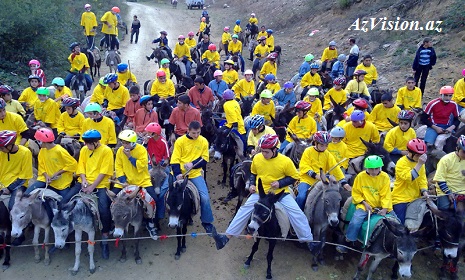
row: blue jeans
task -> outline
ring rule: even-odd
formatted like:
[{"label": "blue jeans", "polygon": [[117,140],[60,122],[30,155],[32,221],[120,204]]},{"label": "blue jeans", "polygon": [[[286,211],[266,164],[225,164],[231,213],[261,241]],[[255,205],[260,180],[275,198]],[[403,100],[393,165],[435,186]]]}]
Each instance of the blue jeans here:
[{"label": "blue jeans", "polygon": [[87,46],[88,49],[92,49],[94,46],[94,40],[95,36],[93,35],[89,36],[86,36]]},{"label": "blue jeans", "polygon": [[156,218],[159,219],[163,219],[165,215],[166,207],[164,198],[167,191],[169,187],[169,176],[173,176],[170,173],[170,169],[168,166],[166,170],[167,176],[163,182],[161,187],[160,189],[160,193],[156,198]]},{"label": "blue jeans", "polygon": [[[362,226],[365,220],[368,216],[368,212],[361,209],[356,209],[347,229],[346,234],[346,238],[350,241],[357,241],[357,237]],[[389,214],[394,217],[396,217],[396,215],[394,211],[390,211]]]},{"label": "blue jeans", "polygon": [[303,211],[304,209],[306,199],[306,195],[308,190],[311,186],[309,184],[302,182],[297,186],[298,190],[298,194],[296,198],[296,201],[299,206]]},{"label": "blue jeans", "polygon": [[8,188],[8,189],[10,192],[10,197],[8,205],[9,212],[10,210],[10,213],[14,205],[15,201],[16,194],[19,190],[20,191],[24,192],[26,188],[27,187],[21,186],[19,186],[13,189]]},{"label": "blue jeans", "polygon": [[[92,86],[93,81],[89,74],[85,73],[87,74],[84,74],[85,80],[86,80],[87,90],[90,90]],[[72,78],[77,74],[75,73],[68,73],[68,74],[65,78],[65,85],[68,87],[70,87],[70,85]]]},{"label": "blue jeans", "polygon": [[214,219],[211,208],[209,195],[207,186],[203,176],[199,176],[195,178],[189,178],[190,181],[195,185],[199,192],[200,197],[201,219],[202,223],[213,223]]},{"label": "blue jeans", "polygon": [[192,62],[188,60],[187,61],[185,64],[186,68],[186,76],[189,77],[190,77],[191,69]]},{"label": "blue jeans", "polygon": [[394,154],[390,153],[390,157],[393,162],[396,163],[397,163],[398,160],[402,157],[404,156],[400,154]]},{"label": "blue jeans", "polygon": [[241,62],[241,71],[243,74],[245,67],[245,62],[241,54],[238,55],[238,56]]},{"label": "blue jeans", "polygon": [[280,147],[278,151],[278,152],[282,153],[288,144],[290,144],[290,142],[286,140],[282,142]]},{"label": "blue jeans", "polygon": [[409,203],[400,203],[393,205],[393,210],[400,221],[402,225],[403,223],[404,225],[405,221],[406,211]]},{"label": "blue jeans", "polygon": [[[38,188],[44,188],[46,187],[46,183],[41,181],[36,181],[36,182],[29,187],[28,187],[24,193],[24,195],[28,195],[34,190]],[[75,187],[69,187],[65,189],[61,190],[57,190],[57,189],[49,185],[47,188],[55,192],[64,198],[68,193],[71,189],[75,189]],[[78,193],[80,188],[80,186],[77,190]],[[62,203],[66,203],[68,201],[64,202],[62,200]],[[69,197],[68,202],[69,200],[72,197]]]},{"label": "blue jeans", "polygon": [[253,60],[253,65],[252,70],[254,74],[259,70],[260,60],[260,58],[255,58],[254,62]]},{"label": "blue jeans", "polygon": [[451,205],[450,206],[450,202],[448,196],[440,196],[437,200],[436,204],[437,204],[439,210],[449,210]]},{"label": "blue jeans", "polygon": [[[424,141],[428,144],[434,145],[436,139],[438,135],[436,131],[433,128],[429,127],[428,127],[425,134]],[[440,127],[441,128],[446,129],[451,126],[449,125],[445,125],[437,124],[436,126]]]}]

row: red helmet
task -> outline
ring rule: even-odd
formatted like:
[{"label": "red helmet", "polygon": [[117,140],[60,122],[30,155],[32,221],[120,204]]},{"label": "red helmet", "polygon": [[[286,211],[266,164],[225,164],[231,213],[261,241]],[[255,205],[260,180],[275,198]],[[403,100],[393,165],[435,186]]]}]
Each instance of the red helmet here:
[{"label": "red helmet", "polygon": [[364,70],[358,69],[360,70],[356,70],[353,74],[354,76],[365,75],[368,73]]},{"label": "red helmet", "polygon": [[[427,152],[427,148],[426,144],[423,140],[419,139],[413,139],[409,141],[407,145],[407,148],[410,152],[418,154],[424,154]],[[460,142],[460,137],[459,140]],[[465,141],[465,138],[464,139]]]},{"label": "red helmet", "polygon": [[9,94],[7,93],[12,93],[14,91],[13,88],[9,87],[11,86],[5,85],[1,85],[0,88],[0,95]]},{"label": "red helmet", "polygon": [[211,43],[208,47],[208,50],[212,51],[216,51],[216,45],[212,44]]},{"label": "red helmet", "polygon": [[162,70],[158,70],[156,73],[156,76],[159,77],[166,77],[166,73]]},{"label": "red helmet", "polygon": [[40,67],[40,62],[38,60],[34,59],[33,59],[31,60],[30,60],[28,64],[29,66],[34,65],[38,65],[36,66]]},{"label": "red helmet", "polygon": [[112,11],[116,13],[120,13],[120,8],[115,6],[111,8],[111,12]]},{"label": "red helmet", "polygon": [[326,131],[317,131],[313,136],[313,140],[318,143],[323,144],[328,144],[331,142],[331,138],[330,134]]},{"label": "red helmet", "polygon": [[279,137],[277,135],[265,134],[260,138],[258,142],[258,146],[263,149],[270,149],[274,148],[278,145],[279,141]]},{"label": "red helmet", "polygon": [[41,128],[37,130],[34,136],[34,137],[36,140],[49,143],[49,142],[53,142],[55,139],[55,135],[54,137],[53,131],[47,128]]},{"label": "red helmet", "polygon": [[273,60],[277,59],[278,55],[276,52],[274,52],[270,53],[267,57],[268,58],[266,59]]},{"label": "red helmet", "polygon": [[460,148],[465,151],[465,136],[463,135],[462,135],[458,138],[457,143],[457,147]]},{"label": "red helmet", "polygon": [[145,127],[145,131],[155,133],[159,135],[160,135],[162,130],[161,126],[157,123],[156,122],[152,122],[150,123]]},{"label": "red helmet", "polygon": [[344,77],[337,77],[339,78],[334,79],[333,84],[336,85],[343,85],[346,81]]},{"label": "red helmet", "polygon": [[441,94],[454,94],[454,88],[450,86],[443,86],[442,88],[441,86],[440,93]]},{"label": "red helmet", "polygon": [[305,111],[311,110],[310,109],[312,105],[312,104],[305,101],[298,101],[295,105],[295,109]]},{"label": "red helmet", "polygon": [[2,130],[4,131],[0,131],[0,147],[4,147],[10,144],[15,143],[17,137],[17,133],[14,131],[6,130]]},{"label": "red helmet", "polygon": [[415,116],[415,113],[413,111],[405,110],[401,110],[398,114],[398,116],[397,116],[399,120],[403,120],[412,121]]},{"label": "red helmet", "polygon": [[366,100],[362,98],[357,98],[359,99],[354,100],[352,104],[357,107],[362,109],[366,109],[368,108],[368,104]]}]

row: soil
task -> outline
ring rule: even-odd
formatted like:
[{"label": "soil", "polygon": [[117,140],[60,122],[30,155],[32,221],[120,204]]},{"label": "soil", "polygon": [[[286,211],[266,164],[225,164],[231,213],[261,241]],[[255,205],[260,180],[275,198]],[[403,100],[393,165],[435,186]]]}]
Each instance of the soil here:
[{"label": "soil", "polygon": [[[265,279],[267,243],[263,241],[248,271],[242,267],[252,247],[253,240],[233,238],[223,250],[217,251],[212,238],[200,236],[196,238],[187,237],[187,252],[183,253],[180,260],[175,260],[176,238],[154,241],[148,239],[142,240],[140,246],[143,263],[138,266],[132,257],[132,249],[129,248],[128,260],[124,263],[119,263],[120,249],[111,245],[110,260],[102,260],[99,243],[96,245],[95,256],[97,271],[93,274],[89,273],[86,252],[87,245],[83,246],[80,269],[78,276],[72,276],[68,270],[74,263],[74,245],[68,249],[55,252],[51,257],[51,265],[45,266],[43,262],[36,264],[32,248],[12,248],[11,268],[0,273],[0,279],[75,279],[79,278],[98,279],[121,279],[125,278],[140,279]],[[201,12],[197,10],[188,10],[180,0],[177,10],[166,4],[156,4],[152,2],[136,3],[128,3],[127,22],[129,26],[133,15],[138,15],[142,25],[138,44],[129,44],[129,36],[121,44],[122,61],[131,63],[131,69],[141,85],[145,80],[154,78],[157,67],[152,61],[148,62],[145,57],[151,52],[151,42],[162,29],[169,33],[170,44],[173,48],[179,34],[185,34],[189,31],[196,31]],[[278,242],[274,254],[274,259],[272,267],[274,279],[352,279],[360,256],[358,253],[349,253],[343,261],[335,261],[333,257],[335,251],[333,246],[325,247],[326,263],[315,273],[311,268],[311,256],[308,250],[297,247],[295,242]],[[234,213],[235,200],[226,205],[220,202],[227,195],[228,187],[222,186],[220,182],[222,174],[220,162],[211,161],[208,167],[207,178],[216,226],[219,232],[224,232]],[[413,264],[413,279],[436,279],[441,260],[438,252],[434,253],[429,249],[416,254]],[[373,279],[388,279],[394,260],[383,260]],[[210,14],[217,14],[223,20],[227,17],[225,13],[230,11],[219,6],[209,8]],[[188,232],[204,232],[198,215],[194,219],[194,225],[188,228]],[[175,234],[175,230],[169,229],[165,218],[162,223],[162,234]],[[25,244],[31,244],[33,232],[28,229]],[[465,279],[464,267],[461,262],[459,279]],[[220,28],[213,27],[214,38],[219,38]],[[103,66],[102,75],[109,71]],[[144,237],[149,235],[144,231]],[[278,33],[277,40],[281,37]]]}]

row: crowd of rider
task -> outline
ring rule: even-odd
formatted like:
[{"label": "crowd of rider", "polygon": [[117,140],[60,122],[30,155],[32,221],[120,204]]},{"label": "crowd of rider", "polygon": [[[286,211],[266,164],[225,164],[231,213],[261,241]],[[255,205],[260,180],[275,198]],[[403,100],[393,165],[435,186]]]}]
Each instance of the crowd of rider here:
[{"label": "crowd of rider", "polygon": [[[46,78],[37,60],[30,60],[29,87],[22,92],[18,100],[12,99],[13,89],[5,85],[0,86],[0,185],[4,194],[11,194],[9,209],[14,208],[14,197],[18,191],[30,193],[39,188],[49,188],[63,197],[60,203],[67,203],[77,192],[94,193],[98,196],[98,207],[103,226],[102,237],[106,240],[111,229],[110,200],[105,191],[112,186],[115,194],[128,185],[140,186],[157,202],[154,214],[146,219],[147,231],[156,240],[158,223],[164,216],[164,195],[169,187],[167,178],[159,189],[152,186],[149,171],[153,166],[170,163],[165,171],[176,179],[182,179],[186,174],[200,192],[201,220],[207,233],[211,233],[219,250],[233,237],[242,233],[259,197],[256,193],[257,182],[261,180],[265,192],[286,192],[280,200],[299,239],[308,243],[310,251],[316,248],[308,221],[303,212],[308,191],[321,179],[320,170],[335,177],[344,189],[351,192],[356,210],[347,230],[346,241],[355,241],[362,224],[369,212],[395,217],[404,223],[407,204],[422,196],[428,196],[425,165],[427,151],[433,149],[438,135],[452,133],[458,128],[460,111],[465,103],[465,78],[461,78],[454,87],[445,86],[440,89],[439,96],[428,103],[420,118],[428,127],[424,139],[418,139],[411,123],[418,116],[413,110],[422,107],[423,94],[413,78],[407,78],[405,85],[394,94],[382,94],[380,104],[373,104],[369,89],[377,83],[378,75],[370,55],[363,56],[362,63],[357,65],[360,51],[353,37],[349,41],[351,48],[349,55],[338,54],[337,43],[332,40],[322,53],[320,65],[312,54],[306,54],[296,77],[280,86],[277,77],[277,57],[272,30],[262,27],[256,38],[259,42],[251,55],[254,66],[246,71],[239,37],[243,31],[238,20],[231,36],[229,27],[224,28],[222,43],[226,53],[240,56],[243,79],[239,79],[235,62],[229,59],[221,63],[218,51],[205,32],[210,25],[208,12],[204,9],[197,34],[201,40],[198,44],[191,31],[186,38],[181,34],[173,51],[168,47],[167,31],[160,31],[160,37],[153,41],[168,50],[169,58],[160,61],[161,67],[156,73],[149,95],[142,96],[135,76],[125,63],[119,64],[116,73],[109,73],[95,86],[90,101],[81,112],[79,99],[74,98],[69,86],[74,74],[87,72],[89,65],[77,42],[70,44],[70,73],[65,79],[57,77],[52,80],[53,89],[46,88]],[[237,153],[252,157],[251,175],[248,189],[251,195],[230,224],[224,236],[216,233],[207,184],[202,172],[209,160],[209,142],[200,134],[202,125],[200,108],[224,99],[225,122],[237,144]],[[448,154],[439,161],[435,177],[439,198],[437,203],[440,209],[448,209],[454,205],[463,189],[465,162],[465,135],[458,136],[456,151]],[[195,78],[193,87],[185,94],[177,96],[169,68],[174,59],[186,63],[186,76],[190,76],[191,48],[200,48],[202,61],[215,67],[214,78],[207,86],[202,78]],[[391,191],[389,175],[382,170],[384,163],[378,155],[366,155],[367,148],[362,141],[378,143],[380,139],[396,164],[394,186]],[[272,127],[276,107],[285,105],[295,108],[295,116],[289,121],[285,140],[281,143]],[[114,39],[119,8],[115,6],[101,18],[106,44],[111,48],[116,48]],[[338,105],[345,106],[344,118],[331,131],[322,131],[322,115]],[[314,144],[305,150],[297,168],[287,154],[291,151],[296,139],[309,139]],[[176,97],[176,103],[167,123],[159,123],[155,101],[172,100]],[[38,179],[28,187],[28,181],[33,178],[33,156],[28,148],[28,140],[34,140],[41,146],[37,158]],[[77,139],[82,145],[78,161],[59,144],[66,138]],[[247,97],[258,99],[247,122],[243,120],[240,102]],[[174,126],[175,140],[172,153],[161,128],[168,123]],[[321,71],[329,73],[334,85],[320,98],[322,91]],[[88,43],[92,45],[97,21],[84,25]],[[266,84],[265,88],[256,96],[255,75]],[[102,243],[102,258],[109,259],[108,242]],[[351,187],[344,174],[351,172],[356,176]],[[297,198],[291,197],[288,186],[296,185]],[[257,15],[251,14],[249,25],[258,25]],[[296,96],[294,89],[298,83],[303,89],[301,96]],[[347,97],[356,92],[360,97],[349,103]],[[356,163],[362,161],[365,170],[357,170]],[[257,74],[261,57],[267,60]],[[238,195],[231,190],[225,202]],[[25,239],[23,235],[13,243],[19,245]],[[32,113],[34,118],[26,123],[24,119]],[[90,13],[90,4],[85,4],[86,13]],[[89,90],[93,83],[86,76]],[[114,176],[116,183],[109,183]]]}]

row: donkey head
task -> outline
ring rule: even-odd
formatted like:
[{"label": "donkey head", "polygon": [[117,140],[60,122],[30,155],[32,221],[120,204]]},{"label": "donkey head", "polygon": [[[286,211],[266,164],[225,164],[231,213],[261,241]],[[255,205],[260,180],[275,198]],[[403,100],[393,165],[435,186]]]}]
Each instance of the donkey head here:
[{"label": "donkey head", "polygon": [[77,200],[70,202],[61,207],[58,207],[58,209],[53,209],[54,216],[52,221],[51,226],[53,230],[55,239],[55,247],[61,249],[65,247],[66,239],[72,229],[71,230],[70,218],[71,214],[77,202]]},{"label": "donkey head", "polygon": [[12,233],[11,231],[13,237],[18,237],[21,235],[22,231],[32,220],[32,204],[34,203],[40,192],[36,192],[30,196],[23,196],[23,193],[21,191],[17,191],[15,198],[15,203],[10,213],[12,221]]},{"label": "donkey head", "polygon": [[113,236],[119,238],[123,236],[125,229],[127,229],[133,218],[133,214],[137,213],[138,202],[137,204],[136,198],[140,188],[139,188],[128,194],[124,189],[117,197],[112,191],[107,190],[107,193],[113,203],[110,209],[113,220],[115,224],[115,228]]},{"label": "donkey head", "polygon": [[169,187],[169,194],[166,202],[169,207],[169,221],[168,226],[171,228],[175,228],[179,225],[181,212],[183,205],[186,188],[188,181],[187,175],[183,180],[179,180]]}]

